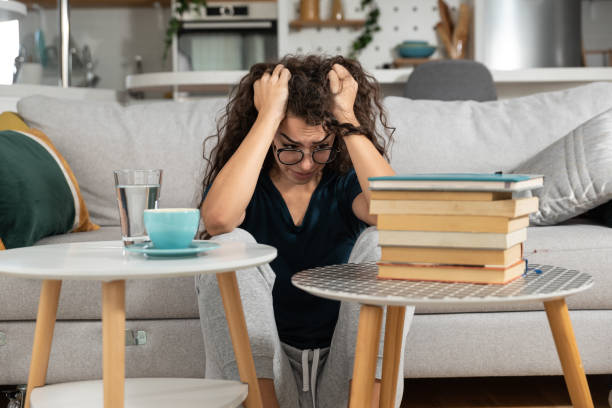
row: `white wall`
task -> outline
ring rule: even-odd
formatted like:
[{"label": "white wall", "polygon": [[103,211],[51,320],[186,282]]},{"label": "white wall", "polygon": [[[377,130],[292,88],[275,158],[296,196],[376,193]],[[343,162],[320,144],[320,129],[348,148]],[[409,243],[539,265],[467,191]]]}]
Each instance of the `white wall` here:
[{"label": "white wall", "polygon": [[[164,36],[169,13],[169,9],[152,8],[72,8],[71,13],[71,34],[78,48],[88,45],[97,64],[95,71],[100,77],[99,88],[124,89],[124,80],[126,75],[134,72],[134,56],[141,55],[145,72],[156,72],[170,69],[170,58],[166,61],[162,61]],[[28,49],[33,49],[33,32],[42,27],[48,45],[57,43],[58,17],[56,9],[44,9],[40,13],[35,10],[30,11],[21,25],[21,39]],[[44,84],[56,85],[58,76],[54,69],[45,69]],[[73,85],[83,78],[75,71]]]},{"label": "white wall", "polygon": [[[375,34],[373,40],[362,52],[359,58],[360,62],[368,69],[381,68],[383,64],[392,63],[396,56],[395,46],[405,40],[413,40],[426,41],[433,45],[439,45],[434,26],[440,20],[436,0],[380,0],[376,2],[380,10],[379,25],[382,29]],[[300,30],[289,29],[288,25],[281,21],[279,25],[279,35],[283,35],[280,42],[280,54],[293,53],[301,54],[310,53],[323,53],[331,55],[341,54],[348,55],[352,48],[352,42],[361,34],[361,30],[355,30],[348,28],[308,28]],[[279,18],[288,22],[299,17],[299,0],[279,0]],[[362,19],[370,9],[366,7],[366,12],[360,10],[360,0],[343,0],[345,19]],[[320,0],[320,19],[328,19],[331,13],[331,0]],[[445,0],[456,19],[456,8],[462,0]],[[438,51],[431,58],[439,57]]]}]

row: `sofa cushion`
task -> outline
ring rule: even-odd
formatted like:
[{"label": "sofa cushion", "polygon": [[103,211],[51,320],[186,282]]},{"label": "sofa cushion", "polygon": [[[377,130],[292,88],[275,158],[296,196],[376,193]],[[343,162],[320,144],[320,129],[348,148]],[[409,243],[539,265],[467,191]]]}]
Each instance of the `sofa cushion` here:
[{"label": "sofa cushion", "polygon": [[[529,227],[525,249],[525,257],[530,264],[541,264],[558,266],[569,269],[574,269],[592,275],[595,283],[592,288],[567,298],[568,306],[573,309],[591,309],[612,310],[612,272],[612,229],[604,226],[592,223],[584,219],[574,219],[563,224],[553,226],[537,227]],[[449,313],[486,311],[543,310],[542,302],[532,302],[513,305],[463,306],[417,307],[417,313]]]},{"label": "sofa cushion", "polygon": [[[170,319],[199,318],[194,277],[185,277],[162,279],[130,280],[126,281],[126,315],[128,319]],[[35,280],[0,276],[0,287],[2,291],[0,298],[0,321],[27,320],[35,319],[40,291],[41,281]],[[68,280],[63,282],[58,312],[58,320],[78,320],[99,319],[101,315],[101,282]],[[101,227],[95,231],[51,236],[38,241],[35,245],[42,245],[74,242],[120,240],[121,236],[120,227]]]},{"label": "sofa cushion", "polygon": [[514,172],[519,173],[542,174],[546,177],[543,188],[528,192],[529,196],[534,195],[540,198],[539,211],[530,215],[531,222],[536,225],[552,225],[570,219],[612,199],[612,183],[608,182],[612,179],[612,110],[608,110],[576,128],[567,135],[517,167]]},{"label": "sofa cushion", "polygon": [[121,240],[121,228],[118,226],[106,226],[93,231],[85,232],[78,232],[70,234],[65,234],[49,236],[38,241],[33,245],[42,245],[66,243],[96,241],[104,241]]},{"label": "sofa cushion", "polygon": [[[547,227],[529,227],[525,255],[530,264],[549,264],[577,270],[591,274],[595,281],[595,287],[567,298],[567,302],[571,309],[591,309],[612,310],[612,273],[612,229],[597,224],[589,224],[584,220],[573,220],[565,224]],[[194,280],[191,276],[178,278],[143,280],[127,280],[126,313],[128,319],[142,319],[199,318]],[[99,282],[67,281],[63,284],[57,319],[68,320],[99,319],[101,308],[100,287]],[[3,289],[3,295],[0,299],[1,320],[31,320],[35,318],[37,301],[41,282],[0,276],[0,285]],[[451,313],[485,311],[542,310],[542,302],[489,306],[461,306],[417,307],[417,313]],[[41,240],[39,244],[70,242],[78,240],[95,240],[118,239],[120,232],[119,227],[104,227],[97,231],[51,237]]]},{"label": "sofa cushion", "polygon": [[[194,378],[203,378],[205,373],[205,356],[203,338],[199,318],[187,320],[183,319],[160,319],[126,320],[125,329],[131,332],[144,331],[146,335],[146,343],[139,345],[128,345],[125,349],[125,378],[152,377],[169,378],[173,377]],[[54,327],[53,340],[46,379],[47,384],[95,379],[100,379],[103,371],[102,362],[103,346],[102,337],[102,325],[97,321],[58,321]],[[6,345],[0,347],[0,359],[2,366],[0,373],[0,384],[26,384],[31,360],[35,322],[0,322],[0,332],[6,333]],[[83,407],[102,406],[101,401],[82,404],[76,403],[62,406]],[[177,408],[185,406],[180,402],[182,396],[177,394],[175,399]],[[201,406],[210,406],[207,401],[203,401]],[[150,404],[149,407],[160,404]]]},{"label": "sofa cushion", "polygon": [[97,229],[96,225],[92,224],[80,193],[78,184],[69,166],[50,141],[42,132],[31,129],[27,132],[6,130],[0,132],[0,177],[3,181],[0,191],[0,236],[7,249],[31,245],[42,237],[73,231],[85,231]]},{"label": "sofa cushion", "polygon": [[510,171],[557,140],[588,120],[612,108],[612,83],[595,83],[562,91],[536,94],[518,98],[487,102],[463,101],[446,102],[442,101],[414,100],[398,97],[388,97],[383,100],[388,112],[389,125],[396,127],[395,140],[392,149],[391,164],[398,173],[481,172]]},{"label": "sofa cushion", "polygon": [[[225,97],[179,103],[173,102],[162,102],[123,106],[116,102],[64,100],[42,96],[31,96],[18,101],[18,111],[27,123],[44,131],[71,164],[82,190],[94,222],[103,225],[119,225],[119,221],[112,170],[126,168],[160,168],[164,170],[164,177],[161,189],[160,207],[193,207],[199,204],[205,162],[203,158],[203,140],[215,131],[215,118],[226,101]],[[207,145],[206,152],[210,151],[213,145]]]}]

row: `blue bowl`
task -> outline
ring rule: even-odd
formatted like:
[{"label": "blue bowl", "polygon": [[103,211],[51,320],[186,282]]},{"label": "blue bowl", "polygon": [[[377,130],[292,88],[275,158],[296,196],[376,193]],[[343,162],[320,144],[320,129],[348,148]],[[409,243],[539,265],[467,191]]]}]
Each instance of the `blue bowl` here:
[{"label": "blue bowl", "polygon": [[406,58],[426,58],[432,55],[436,51],[437,47],[424,44],[413,44],[405,42],[397,46],[398,53],[401,57]]},{"label": "blue bowl", "polygon": [[156,248],[161,249],[178,249],[187,248],[193,240],[197,231],[199,225],[200,213],[198,209],[176,208],[174,209],[149,209],[145,210],[143,215],[145,227],[150,238]]},{"label": "blue bowl", "polygon": [[429,44],[425,41],[405,40],[407,41],[403,41],[400,45],[411,46],[428,46]]}]

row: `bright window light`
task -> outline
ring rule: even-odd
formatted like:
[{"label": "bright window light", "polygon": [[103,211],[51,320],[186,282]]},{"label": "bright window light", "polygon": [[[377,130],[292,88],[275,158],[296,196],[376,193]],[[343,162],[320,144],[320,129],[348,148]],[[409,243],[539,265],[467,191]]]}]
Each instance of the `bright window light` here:
[{"label": "bright window light", "polygon": [[15,66],[15,59],[19,54],[19,22],[15,20],[0,22],[0,84],[7,84],[9,85],[13,83],[13,77]]}]

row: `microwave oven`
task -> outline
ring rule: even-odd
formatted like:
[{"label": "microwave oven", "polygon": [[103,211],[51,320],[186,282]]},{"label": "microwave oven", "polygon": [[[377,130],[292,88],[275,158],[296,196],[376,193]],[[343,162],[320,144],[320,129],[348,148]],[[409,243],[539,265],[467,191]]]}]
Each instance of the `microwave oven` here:
[{"label": "microwave oven", "polygon": [[238,70],[248,70],[254,63],[272,61],[278,59],[277,6],[276,1],[220,2],[208,1],[205,7],[201,7],[200,13],[194,11],[184,14],[180,19],[181,24],[177,34],[177,51],[175,55],[177,59],[174,65],[176,71]]}]

